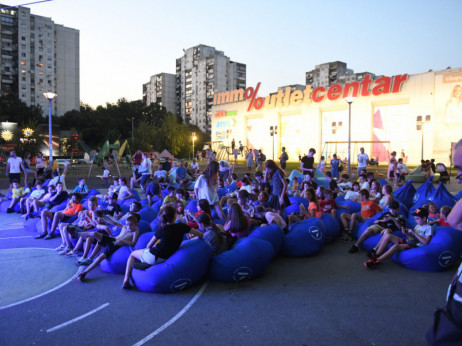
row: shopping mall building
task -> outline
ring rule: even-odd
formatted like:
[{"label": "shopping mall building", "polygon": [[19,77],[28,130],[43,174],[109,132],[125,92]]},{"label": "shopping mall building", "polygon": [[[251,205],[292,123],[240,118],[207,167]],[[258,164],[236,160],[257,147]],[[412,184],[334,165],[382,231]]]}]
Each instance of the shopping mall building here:
[{"label": "shopping mall building", "polygon": [[[268,158],[279,158],[281,147],[285,147],[291,160],[298,160],[299,155],[305,155],[310,147],[317,148],[316,162],[322,154],[328,159],[335,153],[345,159],[348,154],[349,104],[345,101],[345,97],[356,97],[351,104],[351,155],[354,163],[360,147],[364,147],[369,156],[376,158],[381,162],[388,160],[390,152],[396,151],[399,157],[403,152],[408,164],[419,164],[422,157],[426,159],[433,158],[448,165],[452,142],[457,142],[462,136],[462,67],[411,75],[381,76],[365,75],[361,80],[335,84],[325,87],[312,88],[311,85],[282,88],[276,93],[265,96],[258,95],[259,84],[242,89],[220,93],[215,93],[212,120],[212,141],[221,141],[228,147],[234,138],[237,147],[239,141],[249,148],[262,149]],[[272,133],[277,125],[277,130]]]}]

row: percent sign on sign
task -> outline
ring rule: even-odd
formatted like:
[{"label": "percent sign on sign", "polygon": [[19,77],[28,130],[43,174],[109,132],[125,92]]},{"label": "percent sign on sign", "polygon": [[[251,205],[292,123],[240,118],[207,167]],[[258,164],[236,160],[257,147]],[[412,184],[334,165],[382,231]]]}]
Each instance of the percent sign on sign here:
[{"label": "percent sign on sign", "polygon": [[254,91],[253,87],[248,87],[245,91],[244,96],[246,100],[250,100],[249,106],[248,107],[248,111],[252,110],[252,106],[257,110],[261,109],[264,104],[264,98],[262,97],[257,97],[257,94],[261,83],[259,81]]}]

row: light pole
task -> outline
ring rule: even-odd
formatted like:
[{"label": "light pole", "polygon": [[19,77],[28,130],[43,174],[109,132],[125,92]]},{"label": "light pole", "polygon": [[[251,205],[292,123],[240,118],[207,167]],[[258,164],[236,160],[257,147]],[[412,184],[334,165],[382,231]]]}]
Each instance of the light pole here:
[{"label": "light pole", "polygon": [[194,160],[195,156],[195,151],[194,144],[195,146],[196,135],[194,131],[192,134],[192,142],[193,148],[192,146],[193,151],[192,149],[193,155],[192,157]]},{"label": "light pole", "polygon": [[43,93],[43,94],[47,99],[49,103],[49,167],[52,167],[53,162],[52,145],[52,109],[51,107],[53,99],[58,95],[52,92],[46,92],[48,93]]},{"label": "light pole", "polygon": [[416,121],[416,128],[417,130],[421,130],[422,134],[421,155],[421,160],[425,159],[424,158],[424,125],[430,123],[431,119],[431,115],[426,115],[425,118],[425,120],[423,120],[423,116],[417,116]]},{"label": "light pole", "polygon": [[355,99],[355,97],[349,97],[351,96],[343,98],[345,99],[345,100],[349,105],[349,113],[348,132],[348,174],[351,179],[351,104]]},{"label": "light pole", "polygon": [[276,134],[277,136],[277,125],[275,126],[270,126],[270,136],[272,136],[273,142],[273,147],[272,158],[274,161],[274,139]]}]

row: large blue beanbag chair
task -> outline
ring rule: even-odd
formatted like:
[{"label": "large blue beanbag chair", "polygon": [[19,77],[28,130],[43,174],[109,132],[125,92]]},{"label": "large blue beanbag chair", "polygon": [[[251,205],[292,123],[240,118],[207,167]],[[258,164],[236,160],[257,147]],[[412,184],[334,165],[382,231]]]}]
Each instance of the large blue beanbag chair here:
[{"label": "large blue beanbag chair", "polygon": [[298,171],[297,170],[293,170],[289,176],[289,180],[291,183],[294,177],[302,178],[302,182],[303,181],[304,175]]},{"label": "large blue beanbag chair", "polygon": [[224,188],[220,188],[217,190],[217,194],[219,198],[220,199],[227,194],[226,190]]},{"label": "large blue beanbag chair", "polygon": [[341,225],[341,214],[346,213],[348,214],[359,213],[361,212],[361,204],[358,202],[349,200],[345,200],[343,201],[338,203],[336,202],[337,205],[342,206],[349,206],[349,210],[342,208],[337,208],[337,220],[340,225]]},{"label": "large blue beanbag chair", "polygon": [[138,222],[139,234],[147,233],[152,231],[150,225],[147,221],[143,220],[140,220],[139,224]]},{"label": "large blue beanbag chair", "polygon": [[322,213],[321,219],[324,224],[325,228],[325,243],[329,243],[332,242],[337,239],[340,235],[341,231],[341,227],[338,221],[330,214],[326,213]]},{"label": "large blue beanbag chair", "polygon": [[224,187],[224,188],[227,194],[228,193],[233,192],[238,190],[239,189],[237,185],[238,184],[233,183],[231,184]]},{"label": "large blue beanbag chair", "polygon": [[129,246],[123,246],[113,253],[109,258],[105,259],[100,263],[100,267],[103,271],[116,274],[123,274],[125,273],[127,261],[132,251]]},{"label": "large blue beanbag chair", "polygon": [[134,250],[144,249],[147,248],[147,245],[154,235],[154,232],[148,232],[140,235],[134,247]]},{"label": "large blue beanbag chair", "polygon": [[337,203],[341,202],[345,200],[345,195],[339,195],[341,196],[337,196],[335,199],[336,203],[339,204]]},{"label": "large blue beanbag chair", "polygon": [[385,179],[380,179],[379,182],[380,183],[382,187],[387,184],[388,184],[387,180]]},{"label": "large blue beanbag chair", "polygon": [[55,212],[62,211],[66,208],[68,200],[61,203],[61,204],[54,206],[50,209],[51,212]]},{"label": "large blue beanbag chair", "polygon": [[418,188],[417,189],[414,195],[412,205],[413,203],[413,205],[417,203],[419,199],[423,199],[426,200],[431,196],[433,195],[436,189],[434,187],[432,183],[432,177],[431,177],[425,181],[425,183]]},{"label": "large blue beanbag chair", "polygon": [[440,206],[447,205],[445,206],[453,207],[457,201],[455,197],[447,190],[444,184],[440,182],[437,189],[436,190],[433,195],[428,198],[431,201]]},{"label": "large blue beanbag chair", "polygon": [[416,190],[414,186],[413,185],[411,180],[410,179],[407,183],[398,189],[393,193],[395,199],[404,204],[405,204],[408,209],[411,208],[414,203],[413,200]]},{"label": "large blue beanbag chair", "polygon": [[160,200],[156,202],[152,205],[152,208],[157,212],[158,216],[162,205],[162,202],[164,201]]},{"label": "large blue beanbag chair", "polygon": [[123,214],[127,214],[125,213],[129,212],[130,208],[129,205],[126,205],[122,203],[123,204],[119,204],[121,208]]},{"label": "large blue beanbag chair", "polygon": [[462,232],[458,231],[451,227],[439,227],[436,233],[432,238],[429,244],[424,246],[411,249],[399,252],[393,256],[393,260],[407,268],[417,270],[431,272],[443,271],[447,269],[456,262],[458,262],[462,252]]},{"label": "large blue beanbag chair", "polygon": [[197,199],[191,199],[187,204],[185,208],[185,210],[189,210],[190,211],[194,214],[197,213],[198,209],[197,208]]},{"label": "large blue beanbag chair", "polygon": [[137,190],[133,189],[134,190],[130,190],[133,194],[133,199],[134,197],[137,201],[141,201],[139,200],[141,199],[139,194]]},{"label": "large blue beanbag chair", "polygon": [[163,263],[157,264],[144,270],[133,269],[132,277],[135,284],[138,289],[145,292],[162,293],[174,292],[182,290],[192,285],[204,277],[207,272],[210,260],[212,249],[207,243],[200,239],[195,239],[183,242],[179,250]]},{"label": "large blue beanbag chair", "polygon": [[149,203],[147,199],[142,199],[139,201],[141,205],[146,206],[144,205],[148,205],[148,203]]},{"label": "large blue beanbag chair", "polygon": [[460,191],[454,196],[457,201],[461,199],[462,197],[462,190]]},{"label": "large blue beanbag chair", "polygon": [[238,240],[233,247],[233,248],[218,255],[212,257],[209,269],[208,276],[212,281],[229,282],[237,282],[251,279],[260,276],[267,267],[275,255],[274,248],[270,242],[260,239],[247,237]]},{"label": "large blue beanbag chair", "polygon": [[282,247],[284,240],[284,232],[279,226],[275,224],[264,226],[256,228],[248,237],[253,238],[265,240],[271,243],[274,249],[275,254],[279,253]]},{"label": "large blue beanbag chair", "polygon": [[42,188],[46,190],[51,180],[52,179],[48,179],[42,184]]},{"label": "large blue beanbag chair", "polygon": [[150,224],[151,231],[156,232],[158,230],[159,226],[159,219],[157,218],[153,220]]},{"label": "large blue beanbag chair", "polygon": [[[216,224],[223,225],[223,227],[226,223],[226,221],[218,218],[214,218],[212,221]],[[227,208],[225,212],[225,210],[223,210],[226,216],[227,214]]]},{"label": "large blue beanbag chair", "polygon": [[92,189],[88,192],[89,193],[85,195],[84,199],[87,200],[88,200],[89,197],[94,196],[100,194],[100,192],[96,189]]},{"label": "large blue beanbag chair", "polygon": [[[6,200],[2,202],[0,206],[0,212],[5,213],[6,213],[7,210],[11,202],[11,200]],[[19,205],[19,202],[18,203]]]},{"label": "large blue beanbag chair", "polygon": [[153,221],[157,216],[157,213],[152,207],[145,205],[139,212],[141,219],[142,220],[146,221],[149,223]]},{"label": "large blue beanbag chair", "polygon": [[329,187],[329,183],[327,179],[328,178],[317,178],[315,179],[319,187],[320,186],[327,188]]},{"label": "large blue beanbag chair", "polygon": [[309,202],[306,198],[300,197],[289,197],[289,199],[291,203],[291,205],[285,208],[285,211],[287,215],[289,215],[293,213],[297,213],[300,212],[300,203],[304,203],[303,204],[305,208],[308,208]]},{"label": "large blue beanbag chair", "polygon": [[320,219],[314,218],[310,218],[303,221],[293,224],[289,228],[290,232],[285,237],[282,251],[283,255],[290,257],[302,257],[313,256],[319,253],[325,241],[325,234],[326,232],[324,223]]}]

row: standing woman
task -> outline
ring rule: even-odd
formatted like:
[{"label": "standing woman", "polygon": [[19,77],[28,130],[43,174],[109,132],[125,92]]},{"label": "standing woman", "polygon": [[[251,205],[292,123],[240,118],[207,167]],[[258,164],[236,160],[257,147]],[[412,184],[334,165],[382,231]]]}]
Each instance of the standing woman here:
[{"label": "standing woman", "polygon": [[28,181],[28,174],[33,174],[34,176],[34,181],[33,183],[34,185],[37,180],[37,173],[36,171],[31,169],[30,162],[31,154],[28,152],[26,152],[24,158],[23,162],[25,179],[25,185],[27,185]]},{"label": "standing woman", "polygon": [[203,174],[199,176],[195,184],[194,188],[195,194],[197,199],[206,199],[210,205],[214,207],[217,214],[220,219],[225,220],[225,216],[219,201],[218,192],[217,194],[218,188],[219,164],[217,161],[211,161],[208,165]]},{"label": "standing woman", "polygon": [[274,209],[278,210],[279,214],[282,215],[283,209],[291,204],[286,192],[287,190],[287,183],[284,177],[285,175],[282,169],[272,160],[267,160],[265,166],[266,170],[265,175],[265,183],[272,183],[272,190],[269,202],[270,207]]},{"label": "standing woman", "polygon": [[341,162],[341,160],[337,158],[337,154],[333,154],[333,158],[330,163],[331,169],[331,173],[333,178],[339,178],[339,166]]},{"label": "standing woman", "polygon": [[253,156],[252,149],[249,149],[247,152],[246,156],[247,170],[247,171],[251,171],[253,166]]},{"label": "standing woman", "polygon": [[37,153],[36,162],[36,168],[37,174],[38,176],[42,176],[44,172],[44,170],[46,166],[46,161],[43,157],[42,151]]}]

